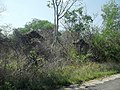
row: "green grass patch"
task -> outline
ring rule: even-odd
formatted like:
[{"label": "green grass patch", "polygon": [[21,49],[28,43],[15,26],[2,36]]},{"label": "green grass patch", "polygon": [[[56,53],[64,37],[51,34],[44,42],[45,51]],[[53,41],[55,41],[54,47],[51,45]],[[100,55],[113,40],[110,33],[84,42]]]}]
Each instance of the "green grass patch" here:
[{"label": "green grass patch", "polygon": [[91,63],[86,63],[88,64],[84,64],[80,66],[68,66],[63,68],[62,70],[62,74],[64,77],[68,77],[67,82],[72,83],[70,84],[78,83],[82,83],[82,82],[97,78],[103,77],[114,74],[118,72],[119,71],[114,68],[116,67],[112,68],[114,67],[111,68],[111,66],[106,64]]},{"label": "green grass patch", "polygon": [[51,90],[72,84],[76,84],[74,83],[80,84],[86,81],[91,80],[96,78],[105,77],[119,72],[120,71],[119,66],[120,68],[120,65],[112,63],[104,63],[100,64],[100,63],[87,62],[85,63],[74,65],[68,65],[61,68],[59,67],[54,68],[47,70],[37,69],[37,67],[31,68],[31,70],[29,71],[24,71],[26,70],[20,71],[15,71],[15,73],[7,73],[7,77],[5,73],[3,76],[5,79],[3,83],[4,84],[0,84],[0,89],[3,90]]}]

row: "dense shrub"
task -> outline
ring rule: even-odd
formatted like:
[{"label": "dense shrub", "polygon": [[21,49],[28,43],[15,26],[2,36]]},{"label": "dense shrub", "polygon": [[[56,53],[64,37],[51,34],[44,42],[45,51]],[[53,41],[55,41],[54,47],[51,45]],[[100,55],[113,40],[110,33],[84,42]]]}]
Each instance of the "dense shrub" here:
[{"label": "dense shrub", "polygon": [[119,62],[120,60],[120,56],[119,58],[120,54],[120,33],[119,32],[111,31],[105,30],[107,31],[104,31],[101,35],[100,33],[95,35],[92,40],[92,42],[93,52],[92,52],[97,61],[103,61],[101,62],[108,61],[114,61],[112,62],[117,61]]}]

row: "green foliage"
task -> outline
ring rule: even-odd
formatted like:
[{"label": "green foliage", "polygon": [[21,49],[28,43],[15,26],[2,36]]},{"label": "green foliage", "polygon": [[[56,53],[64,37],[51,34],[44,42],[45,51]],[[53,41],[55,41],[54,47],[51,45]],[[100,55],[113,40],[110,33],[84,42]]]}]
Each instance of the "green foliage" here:
[{"label": "green foliage", "polygon": [[68,25],[68,29],[71,31],[80,32],[84,31],[88,28],[86,27],[90,25],[91,22],[92,24],[93,19],[92,21],[92,17],[83,13],[83,7],[80,7],[71,11],[66,12],[65,17],[64,15],[64,20],[67,25]]},{"label": "green foliage", "polygon": [[82,82],[90,80],[95,78],[99,78],[101,77],[110,75],[118,72],[119,70],[115,69],[120,67],[118,66],[120,65],[112,64],[102,64],[87,62],[89,63],[84,63],[77,65],[69,65],[62,68],[57,68],[59,67],[52,69],[48,69],[47,71],[41,68],[31,68],[31,70],[22,71],[24,70],[18,71],[20,70],[13,71],[7,75],[5,75],[6,78],[4,83],[0,88],[2,90],[35,90],[51,90],[61,88],[64,84],[64,86],[72,84],[77,83],[81,84]]},{"label": "green foliage", "polygon": [[114,0],[110,1],[109,3],[105,4],[103,8],[103,12],[102,16],[104,21],[104,28],[102,32],[95,34],[92,40],[92,44],[94,48],[93,53],[95,57],[96,57],[98,61],[103,61],[101,62],[108,61],[115,61],[119,62],[120,60],[120,52],[119,54],[120,50],[120,31],[119,33],[120,28],[118,24],[120,20],[119,19],[118,17],[120,16],[119,12],[120,8],[119,7],[115,2]]},{"label": "green foliage", "polygon": [[37,52],[33,50],[31,50],[29,56],[28,55],[29,59],[29,60],[33,66],[34,66],[34,65],[38,67],[42,67],[46,62],[44,59],[44,58],[37,54]]},{"label": "green foliage", "polygon": [[119,57],[120,55],[119,51],[120,53],[120,33],[117,33],[113,31],[109,31],[109,30],[101,34],[97,35],[95,35],[95,36],[92,41],[92,42],[94,49],[95,53],[94,51],[93,55],[94,53],[96,58],[97,56],[97,60],[100,61],[119,61],[120,59]]},{"label": "green foliage", "polygon": [[104,21],[105,29],[106,29],[109,30],[107,29],[111,30],[118,31],[120,27],[119,28],[119,24],[120,18],[119,20],[120,14],[120,9],[119,5],[114,1],[116,0],[112,0],[110,1],[106,4],[104,5],[102,10],[103,12],[102,17]]},{"label": "green foliage", "polygon": [[[70,71],[69,72],[70,75],[69,81],[72,83],[82,83],[82,82],[97,78],[102,76],[106,76],[116,72],[117,71],[111,70],[103,71],[106,70],[105,67],[102,67],[102,64],[93,63],[87,62],[89,63],[82,64],[82,65],[77,67],[73,66],[65,69]],[[72,70],[72,73],[70,73],[71,72]]]},{"label": "green foliage", "polygon": [[79,64],[84,63],[89,61],[89,57],[93,56],[92,55],[91,53],[85,54],[80,53],[82,54],[78,54],[78,53],[75,48],[70,48],[69,52],[68,53],[69,56],[71,60],[72,64]]},{"label": "green foliage", "polygon": [[69,52],[68,53],[71,59],[76,60],[78,55],[78,54],[75,48],[70,48]]},{"label": "green foliage", "polygon": [[31,30],[31,29],[36,30],[40,29],[41,30],[53,30],[54,25],[50,22],[46,20],[42,20],[34,19],[32,21],[26,24],[24,28],[18,28],[19,31],[23,33],[25,33]]}]

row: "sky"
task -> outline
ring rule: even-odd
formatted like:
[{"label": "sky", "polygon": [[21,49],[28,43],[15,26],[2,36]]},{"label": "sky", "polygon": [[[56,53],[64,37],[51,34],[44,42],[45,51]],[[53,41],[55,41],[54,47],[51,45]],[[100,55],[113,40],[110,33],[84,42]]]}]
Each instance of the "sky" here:
[{"label": "sky", "polygon": [[[51,22],[53,22],[53,10],[47,7],[47,1],[49,0],[0,0],[0,5],[5,7],[6,10],[2,13],[0,15],[0,25],[2,25],[11,24],[13,28],[14,26],[15,28],[22,27],[26,24],[26,23],[31,21],[34,17],[35,18],[42,20],[47,20]],[[101,13],[101,9],[102,5],[106,3],[106,2],[110,0],[83,0],[83,6],[84,4],[88,14],[92,16],[97,13],[98,15],[98,16],[95,20],[95,24],[99,24],[101,23],[101,19],[100,15]]]}]

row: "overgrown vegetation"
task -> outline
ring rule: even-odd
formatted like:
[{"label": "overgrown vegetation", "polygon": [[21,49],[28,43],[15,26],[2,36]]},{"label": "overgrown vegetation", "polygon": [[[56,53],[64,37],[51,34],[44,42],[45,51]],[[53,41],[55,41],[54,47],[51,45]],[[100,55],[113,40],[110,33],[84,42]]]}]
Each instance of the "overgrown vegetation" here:
[{"label": "overgrown vegetation", "polygon": [[120,72],[120,25],[119,27],[120,21],[120,8],[118,4],[113,0],[103,6],[102,10],[103,24],[102,28],[92,25],[93,21],[92,17],[84,13],[83,7],[79,7],[72,10],[71,9],[65,13],[63,19],[62,17],[62,22],[64,27],[63,31],[57,33],[58,41],[53,44],[54,40],[54,26],[56,26],[48,21],[35,19],[31,22],[27,23],[24,28],[19,28],[13,29],[13,34],[8,34],[2,33],[5,28],[1,28],[0,33],[0,90],[49,90],[58,89],[64,86],[68,86],[68,85],[77,83],[80,84],[86,81],[97,78],[103,77]]}]

